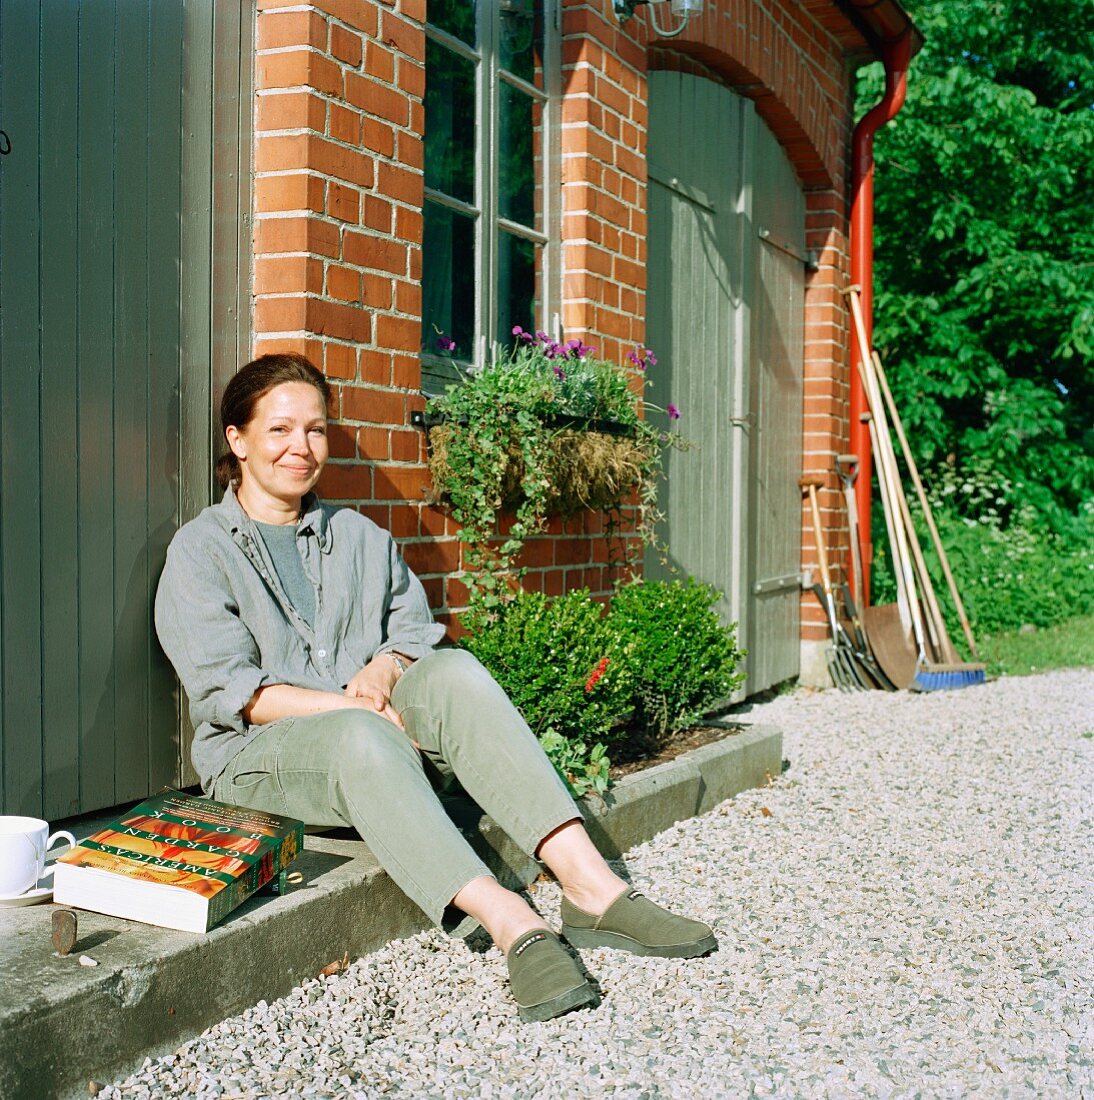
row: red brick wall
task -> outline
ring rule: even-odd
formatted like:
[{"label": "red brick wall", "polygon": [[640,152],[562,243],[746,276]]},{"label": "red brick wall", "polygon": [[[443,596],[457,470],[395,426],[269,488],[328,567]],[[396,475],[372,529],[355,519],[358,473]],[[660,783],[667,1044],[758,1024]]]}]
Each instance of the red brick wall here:
[{"label": "red brick wall", "polygon": [[[647,72],[671,68],[718,81],[755,102],[757,112],[781,143],[804,185],[807,208],[806,246],[818,254],[819,269],[808,276],[805,306],[804,468],[827,477],[819,498],[833,565],[841,568],[847,543],[838,480],[832,471],[834,455],[848,449],[847,315],[839,290],[849,281],[847,159],[853,120],[849,70],[841,43],[810,14],[793,0],[707,3],[702,18],[692,20],[682,36],[669,40],[650,36],[645,12],[620,28],[607,3],[567,0],[563,23],[563,164],[565,265],[564,320],[568,330],[614,354],[644,340]],[[802,603],[804,639],[825,638],[824,616],[811,595]],[[811,523],[803,509],[803,568],[816,568],[817,558]],[[665,10],[661,19],[676,22]]]},{"label": "red brick wall", "polygon": [[[458,546],[444,512],[423,502],[429,482],[422,436],[410,426],[410,412],[421,406],[419,365],[423,165],[425,0],[321,0],[307,9],[289,0],[259,0],[256,121],[255,352],[289,348],[311,355],[335,383],[333,457],[320,488],[328,497],[353,504],[392,530],[442,613],[463,607]],[[829,474],[833,455],[847,448],[846,314],[838,291],[847,278],[847,158],[851,125],[850,81],[843,46],[815,15],[819,0],[708,0],[705,12],[679,39],[647,41],[645,12],[620,27],[607,0],[564,0],[562,57],[563,321],[567,337],[580,336],[616,362],[645,337],[647,72],[652,68],[687,68],[723,82],[755,101],[758,113],[781,141],[807,189],[807,243],[821,258],[806,293],[806,467]],[[606,592],[620,547],[609,548],[600,516],[589,515],[552,528],[526,547],[527,586],[554,593],[581,585]],[[840,538],[835,477],[821,497],[833,540]],[[807,602],[805,636],[823,636],[822,619]],[[805,565],[813,563],[812,539],[806,535]]]}]

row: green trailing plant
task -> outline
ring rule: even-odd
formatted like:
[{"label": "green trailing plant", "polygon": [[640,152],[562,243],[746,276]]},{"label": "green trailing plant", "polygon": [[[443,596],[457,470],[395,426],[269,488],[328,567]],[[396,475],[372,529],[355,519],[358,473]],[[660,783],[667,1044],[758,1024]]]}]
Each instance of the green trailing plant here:
[{"label": "green trailing plant", "polygon": [[708,708],[731,695],[745,678],[736,670],[745,652],[736,646],[735,626],[725,626],[714,608],[721,594],[711,587],[691,579],[684,581],[637,582],[620,587],[612,599],[608,627],[633,664],[634,701],[633,726],[635,734],[656,746],[665,736],[692,725]]},{"label": "green trailing plant", "polygon": [[[493,614],[508,600],[520,571],[514,565],[527,537],[543,529],[548,515],[592,507],[601,510],[619,506],[633,493],[637,495],[639,540],[655,544],[656,496],[664,445],[686,446],[676,432],[662,432],[643,419],[637,380],[657,358],[641,347],[629,354],[630,369],[594,357],[592,348],[575,339],[560,345],[543,333],[533,335],[515,327],[516,343],[497,359],[428,403],[434,497],[447,500],[459,528],[472,607]],[[504,511],[511,513],[511,522],[498,534]],[[679,419],[679,410],[671,404],[666,408],[671,420]]]}]

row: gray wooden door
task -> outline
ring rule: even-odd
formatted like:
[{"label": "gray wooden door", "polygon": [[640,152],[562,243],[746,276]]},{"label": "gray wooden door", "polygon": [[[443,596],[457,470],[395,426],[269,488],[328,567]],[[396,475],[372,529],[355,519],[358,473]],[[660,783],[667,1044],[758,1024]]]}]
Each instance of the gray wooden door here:
[{"label": "gray wooden door", "polygon": [[754,272],[751,318],[750,393],[750,471],[748,531],[749,580],[746,643],[749,650],[749,691],[757,691],[798,674],[800,657],[800,617],[801,503],[798,479],[801,475],[803,436],[804,262],[805,205],[801,187],[784,151],[769,130],[753,115],[751,202]]},{"label": "gray wooden door", "polygon": [[[801,460],[801,262],[796,273],[771,258],[757,219],[761,216],[797,242],[805,232],[801,190],[773,138],[757,118],[752,103],[711,81],[681,73],[653,72],[650,77],[648,342],[659,357],[648,396],[654,405],[676,404],[683,411],[678,430],[696,445],[690,452],[669,451],[660,501],[666,517],[661,529],[669,550],[668,570],[653,553],[647,556],[647,576],[689,575],[718,587],[725,595],[718,608],[727,622],[737,622],[740,641],[748,648],[746,694],[798,674],[797,567],[800,537],[797,479]],[[651,419],[665,421],[662,413],[652,410]],[[787,277],[798,289],[788,292]]]},{"label": "gray wooden door", "polygon": [[[1,0],[0,5],[0,125],[10,149],[0,164],[0,811],[55,817],[130,801],[180,777],[179,726],[174,677],[153,636],[150,603],[167,545],[180,520],[181,332],[207,337],[195,386],[209,408],[209,291],[212,254],[210,145],[191,161],[191,197],[206,209],[191,221],[186,280],[183,286],[184,90],[188,68],[212,69],[210,45],[186,37],[188,5],[181,0]],[[203,484],[196,494],[208,500],[208,437],[206,433]],[[183,296],[206,314],[195,324]],[[212,115],[212,91],[205,93],[204,115]],[[234,79],[240,71],[237,33]]]}]

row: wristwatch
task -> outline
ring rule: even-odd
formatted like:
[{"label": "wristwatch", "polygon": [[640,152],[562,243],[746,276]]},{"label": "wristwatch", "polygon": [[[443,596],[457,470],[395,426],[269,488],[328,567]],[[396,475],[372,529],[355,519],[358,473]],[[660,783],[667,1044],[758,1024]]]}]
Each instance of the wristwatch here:
[{"label": "wristwatch", "polygon": [[397,666],[401,675],[405,673],[409,667],[409,663],[402,657],[393,651],[385,651],[385,656],[389,657]]}]

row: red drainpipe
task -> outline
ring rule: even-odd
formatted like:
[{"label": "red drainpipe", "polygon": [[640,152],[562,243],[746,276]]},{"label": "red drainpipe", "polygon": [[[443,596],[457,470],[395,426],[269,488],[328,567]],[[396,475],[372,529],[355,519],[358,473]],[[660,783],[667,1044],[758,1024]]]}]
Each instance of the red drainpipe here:
[{"label": "red drainpipe", "polygon": [[[900,38],[882,48],[881,54],[886,76],[886,95],[857,123],[852,141],[851,282],[861,287],[861,299],[868,347],[872,340],[873,225],[874,217],[873,188],[874,171],[873,142],[877,130],[896,116],[905,101],[907,73],[915,42],[910,24]],[[850,448],[859,460],[856,494],[865,587],[864,599],[869,602],[872,551],[871,530],[871,479],[872,471],[869,427],[860,419],[868,407],[858,370],[857,340],[851,339],[850,418]]]}]

